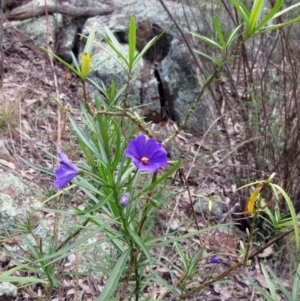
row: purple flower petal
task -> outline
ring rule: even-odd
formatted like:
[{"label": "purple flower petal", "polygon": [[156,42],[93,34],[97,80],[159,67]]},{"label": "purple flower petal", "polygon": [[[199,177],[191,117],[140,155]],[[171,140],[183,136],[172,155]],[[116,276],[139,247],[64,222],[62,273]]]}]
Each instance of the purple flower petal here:
[{"label": "purple flower petal", "polygon": [[75,165],[73,165],[66,155],[64,153],[60,152],[59,151],[58,156],[60,159],[60,166],[55,170],[55,174],[56,178],[55,185],[58,188],[62,188],[71,182],[72,179],[78,174],[78,170]]},{"label": "purple flower petal", "polygon": [[158,143],[154,138],[147,139],[146,135],[139,134],[136,138],[131,140],[124,154],[128,157],[131,158],[134,164],[139,170],[152,173],[156,171],[167,164],[167,152],[163,149],[162,144]]},{"label": "purple flower petal", "polygon": [[134,139],[130,141],[125,153],[126,156],[132,158],[133,160],[135,159],[139,161],[141,160],[139,159],[143,156],[144,148],[146,141],[146,136],[142,135],[138,135],[137,138]]}]

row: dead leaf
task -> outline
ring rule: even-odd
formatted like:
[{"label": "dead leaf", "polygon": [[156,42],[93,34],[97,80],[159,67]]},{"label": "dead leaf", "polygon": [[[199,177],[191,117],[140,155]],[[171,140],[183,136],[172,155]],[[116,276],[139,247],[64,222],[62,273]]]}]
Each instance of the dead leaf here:
[{"label": "dead leaf", "polygon": [[92,289],[87,285],[82,282],[85,282],[81,279],[79,279],[78,284],[86,293],[91,294],[92,294]]}]

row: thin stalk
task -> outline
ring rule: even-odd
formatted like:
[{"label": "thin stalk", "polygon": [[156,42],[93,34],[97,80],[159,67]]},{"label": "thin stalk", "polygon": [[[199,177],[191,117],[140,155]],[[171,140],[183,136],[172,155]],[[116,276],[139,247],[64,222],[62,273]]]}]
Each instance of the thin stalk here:
[{"label": "thin stalk", "polygon": [[134,248],[131,251],[130,260],[128,268],[123,285],[120,295],[120,297],[119,301],[122,301],[127,299],[126,294],[130,278],[130,277],[132,273],[135,268],[136,259],[138,254],[138,250]]},{"label": "thin stalk", "polygon": [[87,218],[75,232],[69,236],[68,237],[65,241],[60,244],[56,249],[55,252],[57,252],[66,245],[66,243],[70,241],[72,239],[79,235],[83,228],[84,227],[86,226],[89,221],[89,218]]},{"label": "thin stalk", "polygon": [[[126,293],[131,275],[134,270],[135,272],[136,285],[135,292],[135,297],[136,301],[138,301],[139,297],[139,290],[140,284],[138,268],[137,261],[137,257],[139,253],[139,248],[137,245],[132,249],[131,254],[130,261],[128,269],[125,278],[123,286],[121,292],[119,301],[125,300],[126,297]],[[148,216],[148,212],[150,207],[149,205],[152,194],[151,190],[148,194],[147,200],[144,209],[142,216],[142,218],[139,229],[138,234],[141,238],[143,228]],[[156,171],[153,175],[152,179],[152,183],[154,183],[157,177],[157,173]]]},{"label": "thin stalk", "polygon": [[139,275],[139,268],[137,260],[137,258],[136,256],[135,263],[135,280],[136,278],[135,283],[136,281],[135,290],[135,301],[138,301],[139,299],[141,283]]},{"label": "thin stalk", "polygon": [[130,114],[127,110],[123,110],[118,112],[114,112],[102,110],[98,110],[94,112],[94,116],[98,115],[96,114],[101,114],[111,116],[121,116],[121,117],[125,116],[136,124],[141,131],[145,133],[149,138],[154,137],[153,133],[144,125],[140,119]]},{"label": "thin stalk", "polygon": [[[142,216],[142,218],[139,229],[138,233],[141,238],[143,228],[146,221],[148,217],[148,212],[150,208],[149,204],[151,200],[152,192],[154,190],[151,190],[148,194],[147,200],[146,202]],[[153,175],[152,179],[152,183],[154,183],[156,181],[157,177],[157,173],[156,171]]]},{"label": "thin stalk", "polygon": [[88,100],[88,94],[86,86],[86,84],[85,80],[82,80],[83,96],[83,102],[86,109],[88,113],[92,115],[91,108],[90,104]]},{"label": "thin stalk", "polygon": [[123,100],[124,109],[126,110],[128,107],[128,100],[129,92],[131,77],[131,73],[128,74],[128,79],[126,87],[124,101]]},{"label": "thin stalk", "polygon": [[252,244],[253,236],[255,228],[256,220],[259,212],[255,211],[252,221],[250,229],[250,231],[247,246],[243,262],[246,267],[248,259],[248,258],[250,250]]}]

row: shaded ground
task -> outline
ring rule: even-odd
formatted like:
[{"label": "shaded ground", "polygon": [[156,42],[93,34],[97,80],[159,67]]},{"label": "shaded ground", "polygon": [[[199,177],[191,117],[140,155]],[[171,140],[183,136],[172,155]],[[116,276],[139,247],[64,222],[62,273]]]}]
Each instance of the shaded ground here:
[{"label": "shaded ground", "polygon": [[[4,42],[4,72],[3,87],[0,102],[7,112],[0,134],[0,140],[4,141],[10,152],[10,156],[2,157],[4,161],[14,164],[0,164],[0,172],[8,171],[34,182],[46,190],[53,188],[53,179],[30,168],[19,160],[18,155],[26,158],[36,164],[49,169],[54,169],[56,164],[43,150],[55,154],[57,150],[58,108],[55,100],[58,94],[65,107],[75,115],[77,114],[79,94],[78,89],[80,83],[76,77],[55,62],[53,67],[48,56],[41,51],[29,41],[23,42],[22,34],[7,25],[5,29]],[[216,224],[225,221],[230,207],[235,203],[231,185],[226,170],[227,161],[221,159],[226,150],[221,147],[222,142],[215,139],[200,139],[184,135],[180,135],[172,147],[178,151],[173,154],[174,157],[184,156],[184,172],[189,175],[189,183],[194,196],[193,200],[198,199],[197,195],[218,195],[225,204],[221,209],[221,214],[212,215],[209,211],[197,215],[200,227]],[[205,241],[207,251],[216,252],[222,252],[220,265],[210,264],[207,259],[199,262],[199,269],[202,273],[213,270],[214,274],[221,272],[238,260],[237,246],[240,239],[247,235],[236,228],[234,233],[214,231],[203,237],[195,237],[181,247],[185,250],[198,250],[201,246],[201,242]],[[253,265],[232,274],[225,283],[218,283],[203,291],[190,300],[262,300],[245,279],[240,276],[241,271],[265,287],[266,283],[263,277]],[[159,231],[168,231],[163,225],[175,220],[180,225],[179,231],[184,233],[191,222],[192,211],[189,199],[186,193],[182,193],[177,199],[171,202],[158,214],[157,221]],[[78,289],[83,293],[84,300],[95,300],[99,293],[99,288],[103,285],[102,280],[95,279],[91,276],[82,278]],[[73,282],[66,277],[64,287],[56,291],[55,297],[61,300],[74,300],[74,289]],[[69,133],[65,131],[62,136],[62,149],[71,157],[76,158],[76,147]],[[172,264],[178,259],[171,257],[175,254],[171,250],[164,255]],[[177,176],[174,183],[174,188],[182,188],[182,178]],[[15,300],[34,300],[23,293]],[[157,128],[169,129],[170,124],[159,124]],[[43,295],[42,287],[36,287],[35,291]],[[194,280],[198,283],[208,279],[200,277]],[[195,230],[194,226],[190,226],[189,231]],[[193,163],[195,168],[188,172]],[[62,118],[65,112],[60,111]],[[158,295],[161,288],[157,288]]]}]

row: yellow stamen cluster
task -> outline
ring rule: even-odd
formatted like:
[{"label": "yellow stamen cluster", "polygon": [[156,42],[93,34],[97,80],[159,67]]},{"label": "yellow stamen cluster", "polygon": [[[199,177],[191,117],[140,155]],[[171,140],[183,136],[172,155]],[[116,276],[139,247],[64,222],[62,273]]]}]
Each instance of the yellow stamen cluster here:
[{"label": "yellow stamen cluster", "polygon": [[142,157],[141,160],[141,161],[143,164],[147,164],[149,160],[150,159],[146,157]]}]

